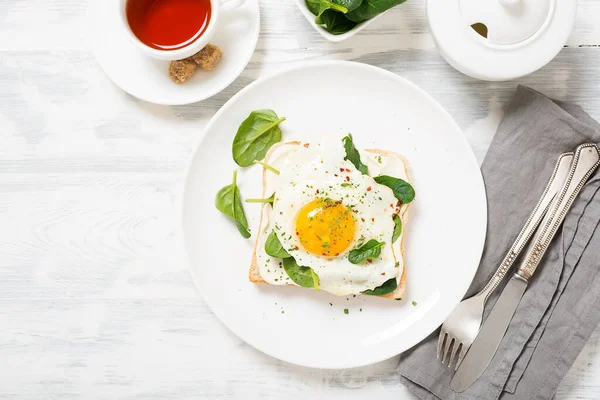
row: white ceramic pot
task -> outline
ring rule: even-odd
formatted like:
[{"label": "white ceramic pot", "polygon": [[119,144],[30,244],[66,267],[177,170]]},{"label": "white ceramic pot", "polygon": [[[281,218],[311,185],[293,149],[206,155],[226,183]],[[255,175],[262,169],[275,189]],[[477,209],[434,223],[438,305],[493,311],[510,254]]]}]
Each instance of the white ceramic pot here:
[{"label": "white ceramic pot", "polygon": [[427,14],[432,35],[441,54],[448,63],[464,74],[481,80],[500,81],[515,79],[534,72],[548,63],[560,52],[567,40],[573,27],[577,8],[577,0],[427,0]]}]

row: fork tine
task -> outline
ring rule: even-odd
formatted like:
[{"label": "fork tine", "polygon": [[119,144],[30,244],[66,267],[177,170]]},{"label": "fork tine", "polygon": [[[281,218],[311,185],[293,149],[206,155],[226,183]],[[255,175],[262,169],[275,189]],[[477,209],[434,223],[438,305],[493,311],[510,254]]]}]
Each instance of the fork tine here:
[{"label": "fork tine", "polygon": [[462,361],[465,356],[467,351],[469,347],[463,344],[462,344],[459,356],[458,357],[455,368],[456,371],[458,367]]},{"label": "fork tine", "polygon": [[437,358],[440,359],[441,357],[441,353],[443,346],[444,341],[447,336],[447,332],[446,332],[442,330],[441,329],[438,341],[437,352]]},{"label": "fork tine", "polygon": [[442,362],[443,364],[446,359],[446,355],[447,356],[452,344],[455,340],[455,338],[453,337],[451,338],[448,334],[444,348],[443,353]]},{"label": "fork tine", "polygon": [[452,351],[451,355],[449,356],[448,363],[448,368],[450,368],[452,364],[453,360],[454,361],[458,351],[462,345],[463,344],[458,342],[458,339],[455,339],[453,347],[451,351]]}]

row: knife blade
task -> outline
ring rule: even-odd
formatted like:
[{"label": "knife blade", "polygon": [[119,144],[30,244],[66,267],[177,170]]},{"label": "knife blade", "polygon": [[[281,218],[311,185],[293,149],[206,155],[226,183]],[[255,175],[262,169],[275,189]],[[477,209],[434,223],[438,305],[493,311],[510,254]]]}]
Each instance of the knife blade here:
[{"label": "knife blade", "polygon": [[528,285],[527,281],[515,273],[508,282],[487,319],[480,330],[477,337],[473,343],[451,381],[451,389],[456,392],[462,392],[472,385],[481,375],[487,367],[497,350],[515,312]]},{"label": "knife blade", "polygon": [[585,144],[577,148],[568,177],[561,190],[553,202],[535,234],[519,267],[504,289],[452,379],[450,385],[452,390],[456,392],[462,392],[469,388],[483,373],[493,358],[510,323],[532,276],[545,252],[576,197],[579,193],[587,180],[600,164],[600,149],[594,144]]}]

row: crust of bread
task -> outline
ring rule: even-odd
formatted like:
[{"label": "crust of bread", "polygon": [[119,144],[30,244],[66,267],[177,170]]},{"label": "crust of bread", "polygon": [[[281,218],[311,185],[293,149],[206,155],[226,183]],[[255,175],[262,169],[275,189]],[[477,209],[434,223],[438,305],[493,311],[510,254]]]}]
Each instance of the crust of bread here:
[{"label": "crust of bread", "polygon": [[[403,268],[401,276],[397,276],[397,288],[392,292],[386,295],[378,296],[382,298],[401,299],[405,292],[407,280],[406,275],[407,268],[405,254],[405,239],[406,235],[402,234],[400,249],[401,249],[401,255],[403,262]],[[398,153],[379,149],[366,149],[365,151],[372,154],[376,154],[384,156],[391,156],[396,157],[402,160],[408,180],[412,185],[412,181],[408,164],[408,161],[405,157]],[[407,222],[410,206],[410,205],[408,205],[402,213],[402,218],[403,232]]]},{"label": "crust of bread", "polygon": [[[404,256],[405,252],[404,245],[404,240],[406,235],[402,234],[401,248],[402,256],[404,263],[401,276],[397,276],[398,286],[394,292],[379,297],[383,298],[398,299],[402,298],[406,289],[406,265]],[[257,254],[259,239],[260,235],[257,235],[249,271],[249,280],[254,283],[266,283],[266,281],[262,278],[257,261]],[[403,161],[406,175],[411,183],[410,173],[407,159],[403,156],[395,152],[377,149],[366,149],[365,151],[372,154],[397,157]],[[284,145],[301,145],[300,141],[290,141],[292,142],[279,143],[271,147],[265,156],[264,161],[267,165],[271,156],[276,149]],[[267,170],[263,169],[263,198],[268,194],[265,192],[266,188]],[[403,228],[405,226],[410,206],[407,206],[402,215]],[[262,222],[264,215],[264,209],[269,205],[265,204],[261,210],[259,223],[259,227],[262,226]]]},{"label": "crust of bread", "polygon": [[[266,283],[266,281],[262,278],[257,261],[257,251],[260,235],[257,235],[255,243],[250,267],[249,272],[249,280],[254,283]],[[275,150],[282,146],[287,145],[299,145],[302,143],[299,141],[289,141],[291,142],[279,143],[272,146],[265,155],[264,162],[268,164],[271,156]],[[266,189],[267,169],[263,168],[263,176],[262,180],[263,186],[263,198],[267,196]],[[259,222],[259,227],[261,227],[265,208],[269,205],[265,204],[261,209],[261,212]]]}]

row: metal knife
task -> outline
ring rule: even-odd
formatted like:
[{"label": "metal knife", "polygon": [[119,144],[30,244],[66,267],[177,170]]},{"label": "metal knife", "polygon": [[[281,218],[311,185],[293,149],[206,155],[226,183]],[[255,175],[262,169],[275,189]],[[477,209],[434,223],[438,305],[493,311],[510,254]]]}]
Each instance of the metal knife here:
[{"label": "metal knife", "polygon": [[600,149],[594,144],[585,144],[577,147],[569,174],[563,187],[554,200],[535,234],[523,260],[501,294],[451,381],[451,389],[456,392],[463,392],[477,380],[488,366],[496,352],[530,280],[555,234],[563,221],[574,200],[580,192],[587,180],[600,164]]}]

